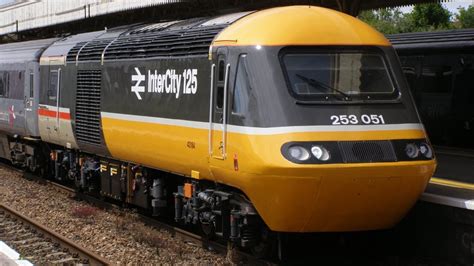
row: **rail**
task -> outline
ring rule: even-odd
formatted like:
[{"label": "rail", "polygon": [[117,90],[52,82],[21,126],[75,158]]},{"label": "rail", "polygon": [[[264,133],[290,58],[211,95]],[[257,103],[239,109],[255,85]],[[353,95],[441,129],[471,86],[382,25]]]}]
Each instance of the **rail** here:
[{"label": "rail", "polygon": [[51,239],[52,242],[59,244],[59,246],[68,251],[68,253],[75,254],[89,265],[111,265],[111,263],[90,250],[77,244],[70,240],[60,235],[34,220],[0,203],[0,213],[5,214],[7,216],[14,217],[15,220],[19,220],[23,224],[37,232],[42,235],[44,239]]}]

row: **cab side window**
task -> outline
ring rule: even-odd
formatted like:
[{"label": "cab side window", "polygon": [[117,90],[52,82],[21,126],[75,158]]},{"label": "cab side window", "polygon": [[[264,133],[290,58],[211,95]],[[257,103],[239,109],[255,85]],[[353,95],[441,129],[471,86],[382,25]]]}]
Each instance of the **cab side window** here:
[{"label": "cab side window", "polygon": [[250,84],[247,66],[247,55],[243,53],[239,58],[234,89],[232,111],[235,114],[242,115],[248,113],[249,103],[249,99],[252,92],[252,89]]},{"label": "cab side window", "polygon": [[29,85],[29,97],[34,97],[34,73],[32,72],[30,72]]},{"label": "cab side window", "polygon": [[218,66],[218,72],[217,89],[216,102],[216,106],[219,110],[223,108],[224,97],[225,69],[225,65],[224,58],[219,57]]}]

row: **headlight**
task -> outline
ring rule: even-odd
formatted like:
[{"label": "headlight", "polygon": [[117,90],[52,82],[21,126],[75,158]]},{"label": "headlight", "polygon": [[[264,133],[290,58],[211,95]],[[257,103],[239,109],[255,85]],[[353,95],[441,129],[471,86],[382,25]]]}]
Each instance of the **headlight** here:
[{"label": "headlight", "polygon": [[327,149],[322,146],[316,145],[317,146],[313,146],[311,149],[312,154],[319,160],[324,161],[326,161],[330,159],[330,155]]},{"label": "headlight", "polygon": [[288,151],[290,156],[295,159],[299,161],[305,161],[309,159],[310,157],[309,151],[300,146],[293,146],[288,149]]},{"label": "headlight", "polygon": [[419,153],[419,149],[418,148],[415,144],[411,143],[408,143],[405,148],[406,155],[410,158],[414,159],[414,158],[418,157]]},{"label": "headlight", "polygon": [[426,143],[421,143],[419,149],[421,154],[425,157],[429,159],[431,159],[433,155],[433,153],[431,147]]}]

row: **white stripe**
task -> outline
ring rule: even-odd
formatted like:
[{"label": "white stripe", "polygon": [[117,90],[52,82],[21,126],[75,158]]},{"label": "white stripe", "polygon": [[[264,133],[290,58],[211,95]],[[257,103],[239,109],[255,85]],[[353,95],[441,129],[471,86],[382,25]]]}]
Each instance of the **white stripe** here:
[{"label": "white stripe", "polygon": [[228,125],[227,127],[229,132],[258,135],[265,135],[306,132],[340,132],[344,131],[346,132],[369,131],[378,131],[401,130],[423,130],[423,126],[420,124],[393,124],[391,125],[346,125],[324,126],[301,126],[279,127],[262,128],[256,127],[249,127]]},{"label": "white stripe", "polygon": [[[44,107],[48,109],[50,111],[57,111],[58,109],[58,107],[56,106],[47,105],[43,104],[39,104],[40,107]],[[59,107],[59,112],[66,113],[70,113],[70,109],[69,108]]]},{"label": "white stripe", "polygon": [[[405,123],[407,124],[373,125],[348,125],[326,126],[300,126],[278,127],[247,127],[243,126],[227,125],[228,132],[255,135],[268,135],[303,132],[327,132],[344,131],[348,132],[363,131],[378,131],[401,130],[424,130],[422,124],[416,123]],[[178,126],[209,130],[209,122],[202,122],[164,118],[113,113],[107,112],[101,112],[102,117],[129,121],[151,123],[156,124]]]},{"label": "white stripe", "polygon": [[143,116],[124,114],[104,112],[101,112],[101,116],[103,117],[121,120],[150,123],[157,124],[177,126],[181,126],[186,127],[202,129],[208,129],[210,123],[206,122],[202,122],[185,120],[171,119],[155,117]]}]

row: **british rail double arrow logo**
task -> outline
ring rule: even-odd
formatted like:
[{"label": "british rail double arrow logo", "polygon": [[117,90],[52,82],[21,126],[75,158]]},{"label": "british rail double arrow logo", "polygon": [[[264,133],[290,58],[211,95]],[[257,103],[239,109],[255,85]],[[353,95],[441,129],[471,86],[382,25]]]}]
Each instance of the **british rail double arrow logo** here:
[{"label": "british rail double arrow logo", "polygon": [[134,92],[139,100],[142,100],[142,98],[140,94],[140,92],[145,92],[145,86],[142,86],[141,84],[144,80],[145,82],[145,75],[142,75],[140,71],[137,67],[135,67],[136,75],[132,75],[132,83],[133,81],[137,82],[131,87],[131,91]]}]

